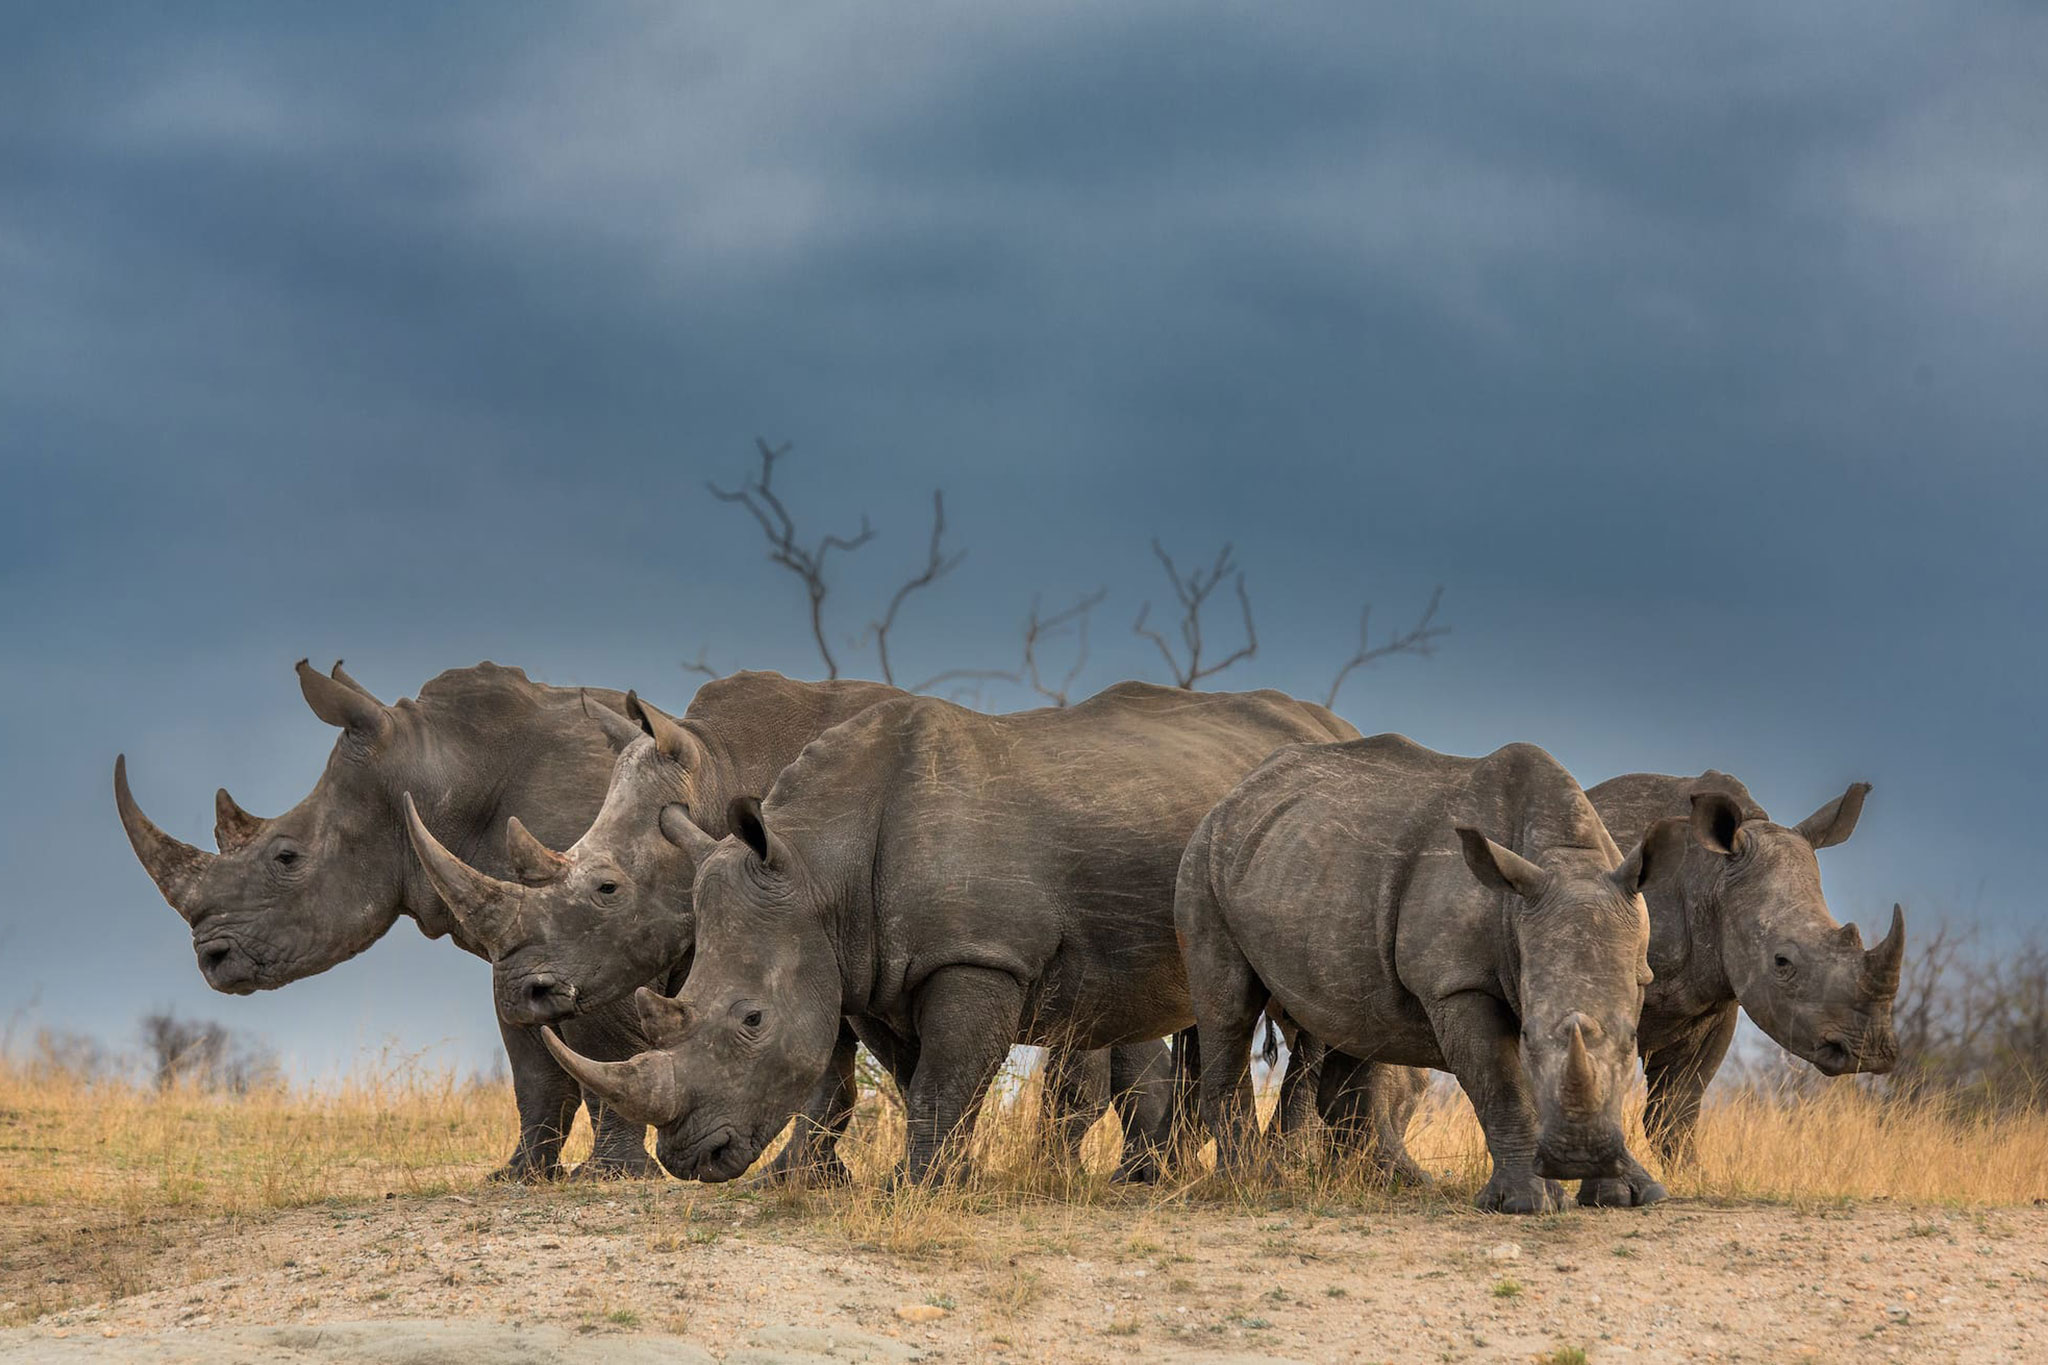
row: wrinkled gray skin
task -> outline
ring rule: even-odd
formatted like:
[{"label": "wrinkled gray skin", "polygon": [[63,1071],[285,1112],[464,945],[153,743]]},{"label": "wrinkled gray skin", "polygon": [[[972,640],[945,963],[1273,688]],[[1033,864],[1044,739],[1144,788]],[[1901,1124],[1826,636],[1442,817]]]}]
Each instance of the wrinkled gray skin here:
[{"label": "wrinkled gray skin", "polygon": [[1519,1214],[1562,1206],[1561,1178],[1618,1177],[1645,1203],[1664,1194],[1626,1152],[1621,1108],[1634,1072],[1636,1021],[1648,982],[1648,916],[1639,889],[1658,861],[1676,850],[1638,847],[1624,860],[1577,783],[1542,749],[1516,744],[1479,759],[1445,756],[1389,734],[1350,742],[1283,749],[1247,778],[1201,822],[1181,864],[1176,905],[1200,1035],[1202,1111],[1225,1169],[1244,1170],[1256,1139],[1247,1063],[1255,1026],[1272,1001],[1299,1027],[1350,1055],[1399,1066],[1450,1069],[1474,1103],[1493,1158],[1494,1172],[1477,1199],[1480,1208]]},{"label": "wrinkled gray skin", "polygon": [[[969,1122],[1012,1044],[1059,1044],[1082,1050],[1153,1040],[1193,1022],[1172,916],[1173,878],[1187,837],[1208,807],[1278,744],[1351,733],[1331,712],[1272,692],[1204,695],[1131,682],[1069,707],[987,717],[930,697],[881,704],[821,738],[779,777],[765,804],[739,802],[730,816],[736,836],[718,842],[697,833],[696,961],[679,997],[635,995],[655,1049],[622,1065],[591,1062],[551,1039],[557,1058],[623,1110],[658,1124],[660,1161],[677,1176],[724,1181],[745,1171],[827,1066],[842,1015],[895,1074],[907,1077],[908,1177],[943,1175],[942,1147]],[[662,825],[678,839],[692,835],[671,807]]]},{"label": "wrinkled gray skin", "polygon": [[[124,759],[116,759],[116,802],[132,847],[166,899],[190,925],[200,970],[214,989],[234,995],[269,990],[326,970],[367,949],[402,916],[411,916],[430,939],[446,936],[470,952],[481,951],[453,919],[412,856],[400,811],[404,792],[418,793],[425,816],[442,837],[488,866],[504,868],[496,832],[515,811],[548,837],[573,838],[596,813],[612,760],[595,714],[624,705],[622,693],[550,688],[491,662],[443,673],[422,687],[419,697],[385,706],[337,665],[325,676],[301,660],[297,668],[303,695],[316,716],[343,731],[314,790],[288,813],[265,820],[241,810],[224,789],[216,793],[216,855],[172,839],[144,816],[128,788]],[[559,1172],[559,1151],[583,1096],[530,1030],[502,1026],[520,1118],[519,1145],[494,1179],[549,1179]],[[577,1175],[659,1175],[644,1147],[644,1127],[604,1110],[592,1099],[595,1150]],[[577,1022],[578,1043],[610,1056],[630,1056],[643,1042],[632,1010],[619,1007]]]},{"label": "wrinkled gray skin", "polygon": [[[911,695],[886,684],[851,680],[801,682],[770,672],[744,672],[703,685],[683,718],[674,718],[628,693],[621,718],[606,711],[603,722],[619,754],[601,810],[579,840],[560,855],[511,828],[515,880],[499,880],[466,866],[422,827],[412,830],[415,849],[436,889],[463,927],[491,956],[500,1018],[521,1027],[556,1023],[625,999],[636,986],[651,982],[672,993],[688,974],[694,938],[692,846],[661,833],[663,808],[716,839],[731,833],[726,814],[735,798],[763,793],[812,738],[875,704]],[[1127,1126],[1159,1123],[1165,1111],[1142,1086],[1166,1048],[1155,1039],[1128,1058],[1054,1059],[1049,1096],[1073,1148],[1114,1096]],[[827,1074],[770,1174],[836,1182],[848,1176],[835,1148],[858,1098],[855,1080],[857,1034],[844,1028]]]},{"label": "wrinkled gray skin", "polygon": [[[1654,976],[1637,1030],[1648,1086],[1644,1125],[1666,1165],[1689,1159],[1703,1093],[1724,1059],[1736,1027],[1738,1006],[1783,1047],[1830,1075],[1888,1071],[1898,1056],[1890,1017],[1905,948],[1904,916],[1897,906],[1885,940],[1867,950],[1855,925],[1837,925],[1822,896],[1816,850],[1844,842],[1854,830],[1870,786],[1858,782],[1795,826],[1775,824],[1738,779],[1712,769],[1694,778],[1642,773],[1611,778],[1586,793],[1618,842],[1654,836],[1659,827],[1686,826],[1694,837],[1681,842],[1682,857],[1661,863],[1643,891],[1652,923],[1649,956]],[[1355,1090],[1377,1091],[1382,1078],[1346,1058],[1331,1057],[1323,1072]],[[1588,1180],[1579,1187],[1581,1205],[1627,1202],[1614,1181]],[[1394,1104],[1398,1097],[1374,1095],[1373,1104]]]}]

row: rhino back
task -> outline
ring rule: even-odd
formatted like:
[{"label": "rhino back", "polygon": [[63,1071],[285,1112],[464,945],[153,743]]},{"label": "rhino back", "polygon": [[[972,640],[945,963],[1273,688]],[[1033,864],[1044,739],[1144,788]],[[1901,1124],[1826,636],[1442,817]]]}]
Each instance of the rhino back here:
[{"label": "rhino back", "polygon": [[811,868],[841,886],[870,889],[878,1000],[899,999],[933,967],[965,961],[1004,969],[1037,986],[1030,1006],[1047,1035],[1072,1028],[1093,1047],[1169,1028],[1187,1017],[1185,981],[1172,928],[1173,885],[1181,853],[1201,816],[1243,775],[1279,746],[1349,729],[1328,711],[1273,693],[1217,694],[1125,683],[1073,706],[987,717],[930,697],[886,702],[821,737],[778,780],[768,801],[768,824],[836,866]]},{"label": "rhino back", "polygon": [[1586,793],[1618,845],[1632,848],[1658,819],[1689,815],[1692,792],[1712,790],[1727,794],[1739,803],[1747,820],[1769,818],[1742,782],[1726,773],[1711,769],[1695,777],[1648,773],[1618,775],[1588,789]]}]

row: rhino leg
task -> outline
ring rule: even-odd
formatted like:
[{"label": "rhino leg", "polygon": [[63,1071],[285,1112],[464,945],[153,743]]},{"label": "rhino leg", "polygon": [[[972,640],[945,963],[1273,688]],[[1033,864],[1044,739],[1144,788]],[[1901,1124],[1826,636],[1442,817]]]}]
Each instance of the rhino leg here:
[{"label": "rhino leg", "polygon": [[500,1028],[510,1067],[520,1122],[519,1142],[512,1156],[488,1178],[493,1181],[524,1183],[555,1179],[561,1174],[560,1151],[581,1100],[580,1088],[556,1063],[540,1040],[537,1030],[501,1023]]},{"label": "rhino leg", "polygon": [[[1276,1137],[1291,1138],[1308,1132],[1317,1116],[1317,1097],[1328,1047],[1305,1032],[1295,1030],[1288,1051],[1286,1067],[1281,1077],[1278,1097],[1270,1130]],[[1279,1027],[1268,1020],[1268,1030]]]},{"label": "rhino leg", "polygon": [[1564,1190],[1558,1182],[1536,1176],[1533,1169],[1539,1124],[1519,1052],[1519,1026],[1501,1002],[1477,992],[1465,992],[1427,1004],[1439,1049],[1473,1105],[1486,1139],[1493,1166],[1491,1177],[1474,1202],[1484,1211],[1520,1214],[1552,1212],[1565,1206]]},{"label": "rhino leg", "polygon": [[936,970],[920,989],[915,1007],[916,1032],[922,1044],[906,1096],[907,1179],[916,1183],[947,1178],[967,1129],[989,1086],[1008,1055],[1022,1020],[1025,994],[1022,984],[1007,972],[963,965]]},{"label": "rhino leg", "polygon": [[1644,1125],[1667,1168],[1694,1157],[1694,1140],[1703,1094],[1728,1052],[1738,1021],[1738,1007],[1732,1001],[1697,1030],[1670,1046],[1654,1050],[1644,1059],[1648,1094]]},{"label": "rhino leg", "polygon": [[1112,1086],[1110,1058],[1106,1050],[1085,1051],[1054,1043],[1045,1047],[1041,1091],[1045,1125],[1055,1137],[1060,1151],[1071,1161],[1078,1162],[1082,1141],[1107,1110]]},{"label": "rhino leg", "polygon": [[1204,883],[1191,884],[1184,875],[1177,898],[1176,919],[1181,931],[1191,997],[1198,1023],[1198,1045],[1192,1049],[1198,1064],[1200,1118],[1217,1143],[1216,1168],[1219,1175],[1241,1178],[1249,1173],[1262,1148],[1250,1075],[1250,1054],[1255,1031],[1271,996],[1230,934]]},{"label": "rhino leg", "polygon": [[825,1075],[794,1123],[793,1131],[766,1174],[771,1180],[840,1185],[851,1181],[851,1173],[836,1149],[858,1103],[857,1055],[858,1041],[850,1026],[842,1019],[839,1037]]},{"label": "rhino leg", "polygon": [[1405,1145],[1405,1133],[1428,1086],[1428,1073],[1421,1069],[1369,1062],[1330,1050],[1323,1062],[1322,1078],[1316,1105],[1338,1146],[1369,1159],[1378,1177],[1392,1187],[1433,1185],[1433,1178],[1412,1158]]},{"label": "rhino leg", "polygon": [[[664,1179],[664,1172],[645,1149],[646,1130],[586,1093],[582,1099],[593,1126],[593,1147],[590,1156],[572,1171],[571,1180]],[[639,1021],[639,1017],[630,997],[565,1021],[558,1029],[565,1041],[584,1055],[610,1061],[630,1057],[649,1046]]]},{"label": "rhino leg", "polygon": [[1165,1155],[1173,1138],[1175,1077],[1173,1051],[1164,1040],[1150,1040],[1109,1050],[1110,1097],[1123,1130],[1123,1150],[1114,1179],[1120,1182],[1156,1183],[1163,1174]]}]

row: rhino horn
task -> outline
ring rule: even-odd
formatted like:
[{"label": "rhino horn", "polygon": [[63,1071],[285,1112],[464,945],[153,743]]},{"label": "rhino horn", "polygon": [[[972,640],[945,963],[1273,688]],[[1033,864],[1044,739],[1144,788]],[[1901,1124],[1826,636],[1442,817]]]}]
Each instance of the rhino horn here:
[{"label": "rhino horn", "polygon": [[240,847],[254,838],[264,823],[262,819],[242,810],[224,787],[217,790],[215,799],[216,815],[215,834],[217,845],[223,853]]},{"label": "rhino horn", "polygon": [[409,791],[404,795],[404,809],[408,831],[417,855],[434,888],[466,932],[494,958],[508,947],[513,923],[524,888],[480,873],[447,850],[424,825]]},{"label": "rhino horn", "polygon": [[387,709],[372,696],[347,682],[322,674],[311,666],[308,660],[302,659],[295,665],[303,695],[309,706],[323,722],[365,736],[373,736],[379,733],[388,721]]},{"label": "rhino horn", "polygon": [[567,871],[570,863],[567,857],[550,849],[529,831],[516,816],[508,818],[506,830],[506,845],[509,864],[520,882],[529,886],[546,884],[560,879]]},{"label": "rhino horn", "polygon": [[1866,989],[1874,996],[1888,996],[1896,992],[1900,981],[1905,943],[1905,923],[1902,907],[1895,903],[1890,929],[1885,938],[1864,955]]},{"label": "rhino horn", "polygon": [[632,742],[642,737],[642,731],[635,722],[602,704],[592,705],[586,690],[579,689],[579,702],[584,713],[599,725],[610,747],[616,752],[621,752]]},{"label": "rhino horn", "polygon": [[114,773],[114,786],[119,816],[135,854],[170,905],[190,922],[191,916],[182,904],[194,881],[215,856],[170,836],[153,823],[140,809],[132,796],[125,770],[125,754],[117,757]]},{"label": "rhino horn", "polygon": [[1597,1080],[1590,1056],[1585,1046],[1581,1024],[1576,1017],[1572,1020],[1571,1033],[1561,1094],[1562,1105],[1568,1115],[1581,1116],[1595,1114],[1598,1110]]},{"label": "rhino horn", "polygon": [[660,1127],[671,1124],[683,1116],[684,1107],[671,1058],[664,1052],[642,1052],[623,1062],[600,1062],[583,1057],[562,1041],[552,1028],[540,1030],[545,1044],[558,1063],[583,1089],[630,1121]]},{"label": "rhino horn", "polygon": [[701,756],[701,747],[695,737],[677,720],[640,699],[635,692],[629,690],[626,700],[626,715],[654,740],[659,752],[692,768],[696,767]]}]

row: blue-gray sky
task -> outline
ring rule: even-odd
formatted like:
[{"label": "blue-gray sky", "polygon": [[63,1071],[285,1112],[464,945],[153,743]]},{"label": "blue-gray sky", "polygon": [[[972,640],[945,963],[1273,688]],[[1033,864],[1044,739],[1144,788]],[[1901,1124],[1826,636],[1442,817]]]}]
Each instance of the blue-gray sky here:
[{"label": "blue-gray sky", "polygon": [[124,749],[142,802],[173,833],[204,843],[216,784],[263,813],[307,790],[333,737],[300,702],[289,665],[338,657],[388,699],[443,668],[495,657],[550,681],[631,686],[681,707],[684,658],[814,673],[796,588],[764,562],[754,527],[702,487],[746,472],[756,434],[797,444],[785,470],[797,511],[819,530],[872,516],[881,537],[846,565],[836,639],[921,557],[929,489],[943,484],[965,565],[904,615],[906,669],[1009,664],[1028,601],[1107,585],[1088,682],[1158,673],[1129,619],[1162,590],[1148,538],[1191,558],[1234,540],[1259,610],[1260,655],[1219,681],[1321,694],[1368,598],[1391,625],[1445,584],[1445,648],[1355,679],[1339,706],[1356,723],[1464,753],[1533,739],[1590,782],[1622,770],[1728,768],[1790,820],[1862,777],[1877,786],[1858,836],[1823,861],[1841,915],[1979,916],[2004,933],[2035,924],[2048,432],[2048,19],[2036,5],[1245,5],[1131,4],[897,5],[14,6],[0,47],[0,1012],[126,1041],[138,1011],[165,1003],[270,1036],[306,1072],[384,1044],[476,1064],[495,1046],[483,967],[403,926],[357,961],[273,995],[217,998],[120,835],[107,784]]}]

